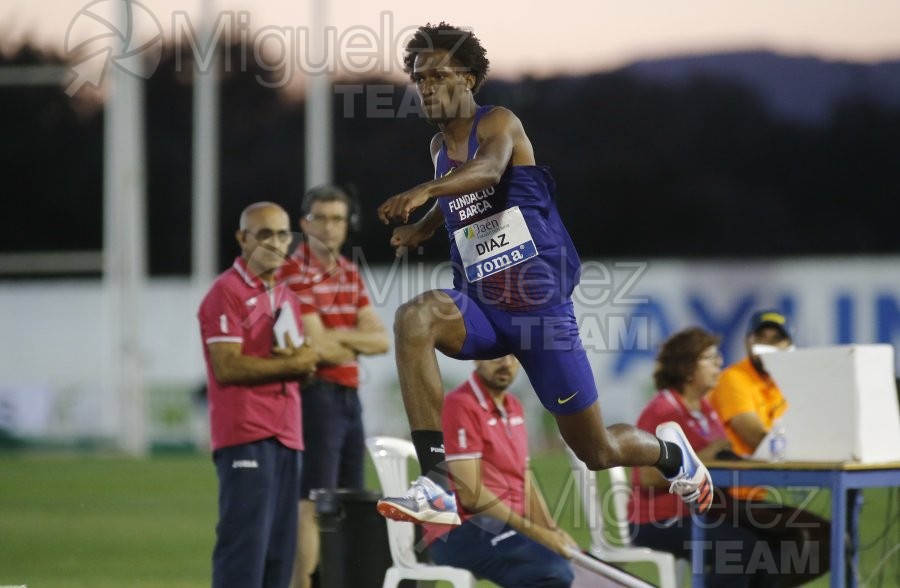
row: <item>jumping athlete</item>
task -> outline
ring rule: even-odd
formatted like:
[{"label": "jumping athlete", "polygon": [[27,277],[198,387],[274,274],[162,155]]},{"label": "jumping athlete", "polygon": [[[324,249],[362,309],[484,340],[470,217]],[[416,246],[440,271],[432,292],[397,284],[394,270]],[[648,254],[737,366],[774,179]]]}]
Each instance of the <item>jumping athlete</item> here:
[{"label": "jumping athlete", "polygon": [[[377,509],[386,517],[405,521],[459,524],[455,500],[449,489],[441,429],[442,383],[435,350],[457,359],[492,359],[511,353],[519,359],[543,405],[554,415],[564,440],[592,471],[620,466],[655,466],[671,481],[671,491],[704,512],[713,500],[711,478],[677,425],[662,424],[654,436],[623,423],[604,427],[591,368],[579,336],[571,296],[579,278],[580,260],[554,204],[555,183],[546,167],[536,166],[533,148],[518,117],[504,107],[478,106],[473,98],[485,79],[489,63],[480,41],[470,32],[445,24],[421,26],[406,46],[405,67],[414,83],[426,118],[440,129],[430,143],[436,178],[387,199],[378,209],[380,221],[405,223],[395,229],[390,241],[400,255],[430,238],[442,223],[448,229],[455,288],[428,291],[401,305],[395,316],[396,356],[400,385],[422,473],[405,496],[382,498]],[[408,224],[410,213],[434,198],[435,204],[419,221]]]}]

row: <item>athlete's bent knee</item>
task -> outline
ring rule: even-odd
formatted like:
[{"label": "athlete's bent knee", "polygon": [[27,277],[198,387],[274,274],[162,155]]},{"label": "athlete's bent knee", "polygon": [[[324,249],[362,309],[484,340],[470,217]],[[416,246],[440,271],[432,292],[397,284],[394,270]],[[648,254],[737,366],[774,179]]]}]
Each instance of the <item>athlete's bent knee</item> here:
[{"label": "athlete's bent knee", "polygon": [[431,313],[428,305],[414,299],[403,304],[396,310],[394,325],[395,336],[398,341],[419,343],[431,338],[431,330],[433,325],[431,319]]}]

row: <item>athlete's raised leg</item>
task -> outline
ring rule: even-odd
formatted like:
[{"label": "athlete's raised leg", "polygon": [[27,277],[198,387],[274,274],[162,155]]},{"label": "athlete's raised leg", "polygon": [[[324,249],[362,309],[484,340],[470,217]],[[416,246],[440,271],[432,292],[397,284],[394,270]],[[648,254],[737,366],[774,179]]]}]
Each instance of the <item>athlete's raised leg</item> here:
[{"label": "athlete's raised leg", "polygon": [[527,329],[520,329],[519,338],[522,344],[516,353],[542,403],[555,417],[562,437],[576,455],[593,471],[618,466],[656,466],[672,483],[670,490],[691,503],[695,503],[701,512],[709,508],[712,500],[712,484],[708,471],[698,459],[680,428],[675,423],[666,423],[657,429],[656,436],[626,424],[604,425],[591,367],[579,336],[572,306],[571,302],[533,313]]},{"label": "athlete's raised leg", "polygon": [[[607,427],[603,423],[597,391],[589,361],[579,337],[573,310],[570,303],[544,312],[533,321],[535,329],[524,337],[525,343],[516,354],[544,407],[554,415],[563,439],[576,455],[593,471],[617,466],[657,466],[661,451],[660,441],[652,435],[629,425],[618,424]],[[552,333],[552,338],[544,337],[543,333]],[[673,471],[680,463],[675,460]]]},{"label": "athlete's raised leg", "polygon": [[599,470],[617,466],[655,466],[659,460],[661,451],[659,440],[654,436],[631,425],[617,424],[605,427],[601,415],[599,401],[595,401],[592,405],[575,414],[554,414],[563,439],[576,455],[580,459],[592,470]]},{"label": "athlete's raised leg", "polygon": [[498,342],[491,324],[481,309],[465,295],[455,291],[433,290],[417,297],[398,308],[395,319],[396,358],[401,390],[411,429],[411,435],[423,475],[419,477],[405,496],[383,498],[378,504],[378,511],[384,516],[397,520],[450,524],[459,524],[454,495],[449,492],[448,471],[444,463],[443,433],[441,427],[441,411],[444,393],[436,354],[438,350],[446,355],[461,359],[498,357],[507,353]]},{"label": "athlete's raised leg", "polygon": [[400,306],[396,312],[394,324],[397,368],[403,401],[412,431],[422,430],[441,431],[441,409],[444,392],[436,354],[436,349],[449,356],[455,356],[461,351],[466,337],[466,328],[462,313],[449,295],[442,290],[432,290],[420,295]]},{"label": "athlete's raised leg", "polygon": [[593,471],[619,466],[656,466],[671,483],[670,491],[679,495],[687,502],[693,504],[701,512],[708,510],[712,503],[712,482],[708,471],[694,452],[680,427],[674,422],[661,424],[655,436],[628,424],[616,424],[604,427],[598,400],[592,405],[575,414],[554,414],[563,439],[576,455]]}]

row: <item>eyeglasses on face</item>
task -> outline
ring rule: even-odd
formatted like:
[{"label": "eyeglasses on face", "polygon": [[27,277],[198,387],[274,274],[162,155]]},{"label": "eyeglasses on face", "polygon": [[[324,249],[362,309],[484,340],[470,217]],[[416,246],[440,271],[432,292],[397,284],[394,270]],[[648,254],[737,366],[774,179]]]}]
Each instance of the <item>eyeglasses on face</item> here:
[{"label": "eyeglasses on face", "polygon": [[309,222],[319,225],[343,225],[347,223],[349,219],[345,216],[337,215],[309,214],[304,218]]},{"label": "eyeglasses on face", "polygon": [[698,357],[698,361],[718,362],[723,360],[723,356],[720,351],[716,350],[715,352],[708,352],[703,354]]},{"label": "eyeglasses on face", "polygon": [[279,242],[287,242],[292,239],[292,235],[290,231],[286,230],[281,230],[275,231],[268,228],[263,228],[255,232],[245,231],[243,233],[253,236],[256,241],[265,241],[273,239]]}]

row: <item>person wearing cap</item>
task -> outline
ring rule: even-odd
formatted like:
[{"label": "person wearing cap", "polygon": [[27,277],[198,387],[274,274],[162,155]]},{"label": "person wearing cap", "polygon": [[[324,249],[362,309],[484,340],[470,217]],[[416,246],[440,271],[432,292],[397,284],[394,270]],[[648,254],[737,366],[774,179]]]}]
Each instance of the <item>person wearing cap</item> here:
[{"label": "person wearing cap", "polygon": [[792,346],[791,326],[787,316],[776,310],[762,310],[754,313],[751,317],[745,341],[747,356],[722,372],[718,385],[710,392],[708,399],[725,425],[726,432],[736,453],[745,457],[751,456],[772,426],[787,411],[788,403],[780,389],[765,370],[758,354],[768,351],[785,350]]}]

